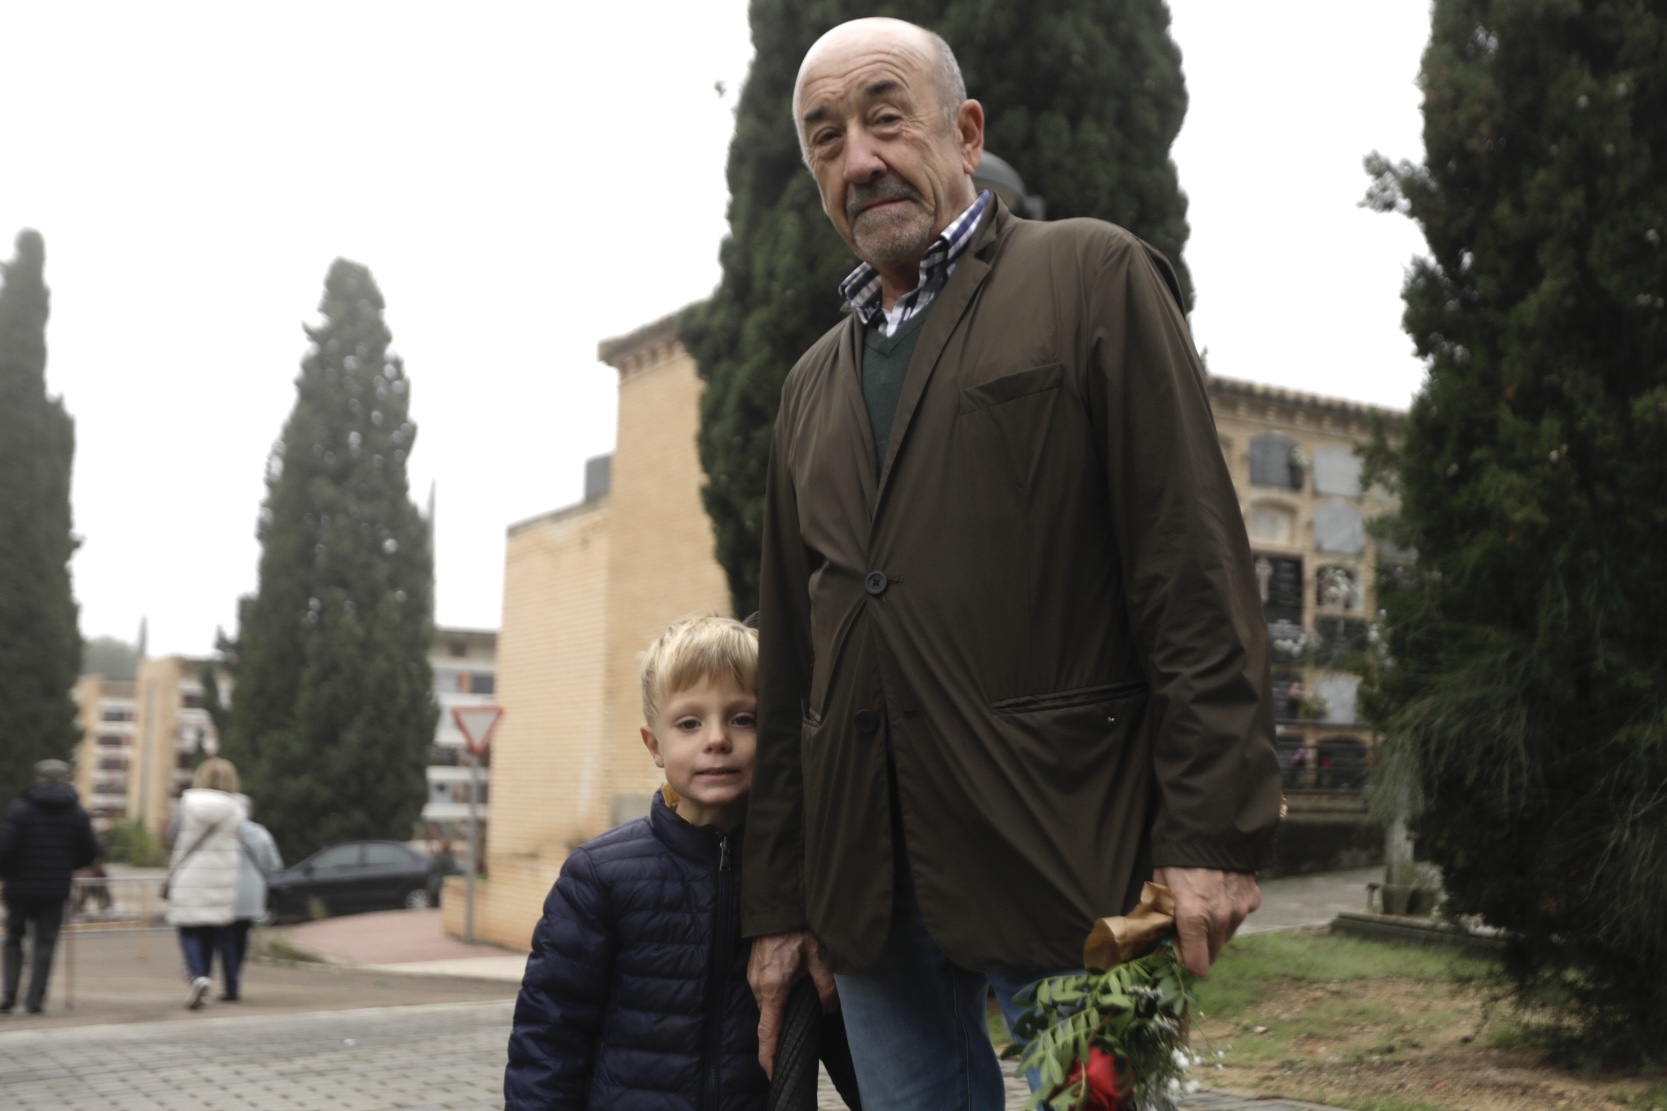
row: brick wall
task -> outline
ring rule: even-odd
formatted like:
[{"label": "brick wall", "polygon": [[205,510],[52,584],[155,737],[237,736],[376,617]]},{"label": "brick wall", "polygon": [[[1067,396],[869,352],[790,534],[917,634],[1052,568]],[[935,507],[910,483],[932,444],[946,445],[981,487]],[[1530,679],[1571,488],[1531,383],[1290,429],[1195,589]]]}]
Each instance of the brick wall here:
[{"label": "brick wall", "polygon": [[[617,447],[613,461],[611,497],[614,507],[610,556],[606,694],[608,793],[626,804],[646,807],[646,799],[663,780],[641,742],[640,654],[673,619],[693,613],[729,613],[726,581],[713,555],[714,535],[698,494],[704,478],[695,445],[701,384],[692,359],[674,339],[650,345],[617,363],[621,374]],[[612,823],[591,824],[593,834]]]},{"label": "brick wall", "polygon": [[[498,641],[497,692],[505,713],[495,734],[492,756],[492,834],[488,845],[490,880],[476,885],[475,937],[514,947],[525,947],[543,899],[570,847],[585,840],[599,815],[607,815],[603,737],[604,644],[608,609],[606,579],[613,508],[607,497],[512,527],[506,545],[504,613]],[[461,935],[463,924],[463,882],[453,877],[442,898],[446,931]]]},{"label": "brick wall", "polygon": [[[517,526],[509,532],[498,662],[498,693],[506,712],[494,742],[490,879],[476,886],[475,937],[523,949],[568,850],[614,825],[615,800],[639,812],[662,779],[640,741],[639,654],[665,625],[680,615],[729,611],[726,580],[713,555],[713,535],[698,494],[703,479],[695,444],[701,381],[667,320],[645,329],[651,336],[608,344],[605,356],[620,372],[618,432],[606,497]],[[444,927],[453,936],[463,932],[463,883],[453,877],[443,895]]]}]

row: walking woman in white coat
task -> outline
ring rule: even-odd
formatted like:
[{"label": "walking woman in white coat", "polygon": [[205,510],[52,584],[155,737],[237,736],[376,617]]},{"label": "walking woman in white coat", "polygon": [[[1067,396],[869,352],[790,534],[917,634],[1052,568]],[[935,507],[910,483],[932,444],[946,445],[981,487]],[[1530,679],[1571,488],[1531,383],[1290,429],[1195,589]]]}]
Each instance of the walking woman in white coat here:
[{"label": "walking woman in white coat", "polygon": [[231,762],[215,757],[205,760],[195,771],[192,788],[182,793],[177,814],[178,824],[168,882],[168,922],[177,928],[190,982],[187,1007],[199,1009],[212,985],[210,974],[219,931],[230,926],[235,917],[235,904],[242,859],[241,829],[247,818],[247,808],[238,795],[241,782]]}]

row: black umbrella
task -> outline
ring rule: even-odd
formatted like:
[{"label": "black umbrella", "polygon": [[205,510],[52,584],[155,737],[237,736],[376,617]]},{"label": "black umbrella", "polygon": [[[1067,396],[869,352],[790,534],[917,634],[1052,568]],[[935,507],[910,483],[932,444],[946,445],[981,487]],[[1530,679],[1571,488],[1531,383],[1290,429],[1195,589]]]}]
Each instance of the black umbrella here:
[{"label": "black umbrella", "polygon": [[842,1017],[839,1013],[824,1013],[814,982],[807,976],[799,981],[791,992],[784,1018],[767,1105],[767,1111],[816,1111],[819,1058],[826,1067],[829,1075],[844,1102],[851,1111],[861,1111],[861,1104]]}]

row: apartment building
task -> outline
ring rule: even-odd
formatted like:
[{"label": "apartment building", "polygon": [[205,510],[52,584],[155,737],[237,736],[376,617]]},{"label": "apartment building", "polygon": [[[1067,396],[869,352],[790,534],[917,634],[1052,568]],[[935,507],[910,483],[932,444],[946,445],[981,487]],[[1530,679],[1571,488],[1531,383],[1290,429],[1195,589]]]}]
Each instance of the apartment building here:
[{"label": "apartment building", "polygon": [[[466,740],[456,725],[451,710],[459,706],[492,705],[496,700],[496,667],[497,633],[493,631],[445,627],[436,627],[430,657],[435,695],[439,711],[427,774],[428,794],[421,816],[424,838],[433,848],[450,847],[461,860],[467,840],[469,765]],[[491,753],[490,749],[481,758],[478,818],[484,838],[489,807]]]},{"label": "apartment building", "polygon": [[[206,660],[178,655],[141,659],[133,681],[108,680],[98,675],[82,676],[74,689],[82,735],[76,750],[76,787],[101,830],[117,822],[137,820],[158,836],[167,828],[177,796],[190,782],[196,763],[218,748],[218,733],[204,705],[201,672]],[[222,673],[218,677],[222,692],[230,690],[230,679]]]},{"label": "apartment building", "polygon": [[128,818],[128,779],[135,752],[136,684],[131,680],[111,680],[95,673],[79,677],[72,694],[78,708],[76,721],[81,737],[76,753],[74,785],[100,833]]}]

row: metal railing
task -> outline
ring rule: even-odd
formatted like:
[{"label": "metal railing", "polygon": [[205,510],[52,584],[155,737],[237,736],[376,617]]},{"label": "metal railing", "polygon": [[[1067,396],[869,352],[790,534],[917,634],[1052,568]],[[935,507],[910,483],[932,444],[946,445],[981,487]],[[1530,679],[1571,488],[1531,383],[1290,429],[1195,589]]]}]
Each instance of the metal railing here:
[{"label": "metal railing", "polygon": [[167,900],[162,897],[163,874],[74,877],[55,958],[62,973],[55,978],[66,1009],[74,1008],[76,972],[75,937],[85,933],[133,931],[137,960],[148,960],[153,931],[166,927]]},{"label": "metal railing", "polygon": [[77,931],[83,932],[126,929],[146,929],[164,926],[167,902],[160,893],[165,877],[161,875],[137,876],[76,877],[73,881],[65,923],[66,932]]}]

